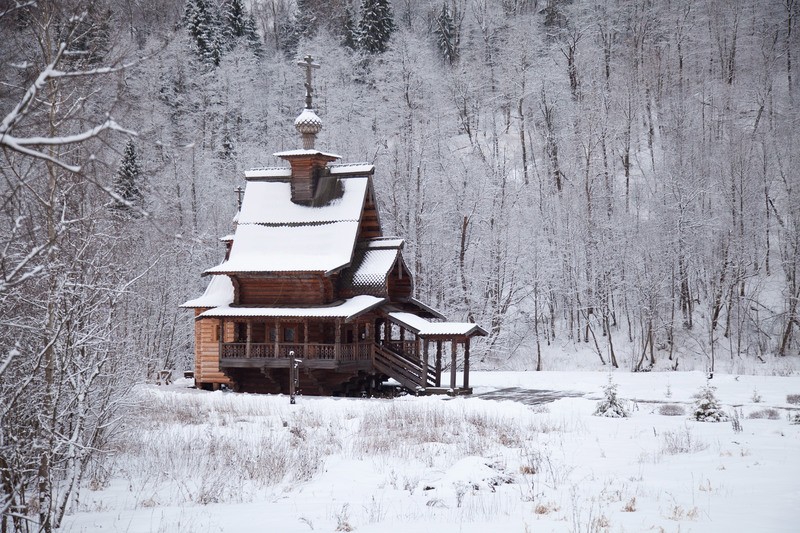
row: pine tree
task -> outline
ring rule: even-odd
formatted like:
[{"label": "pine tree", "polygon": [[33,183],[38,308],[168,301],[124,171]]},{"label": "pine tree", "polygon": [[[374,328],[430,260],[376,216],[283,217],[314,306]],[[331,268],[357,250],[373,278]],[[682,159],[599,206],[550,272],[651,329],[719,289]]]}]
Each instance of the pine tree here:
[{"label": "pine tree", "polygon": [[186,8],[184,14],[184,22],[190,35],[194,42],[196,52],[204,63],[211,64],[218,67],[221,57],[220,45],[216,29],[215,18],[211,8],[205,0],[187,0]]},{"label": "pine tree", "polygon": [[247,19],[244,6],[242,0],[227,0],[223,5],[223,28],[222,33],[226,48],[233,49],[239,39],[245,36],[246,30]]},{"label": "pine tree", "polygon": [[140,179],[141,169],[138,163],[135,146],[132,140],[128,140],[126,145],[121,163],[114,180],[114,192],[120,198],[113,201],[111,207],[120,214],[123,213],[134,217],[139,215],[135,208],[141,208],[143,205],[143,195],[138,185]]},{"label": "pine tree", "polygon": [[355,50],[358,45],[358,39],[357,30],[353,14],[349,6],[346,6],[342,21],[342,45],[351,50]]},{"label": "pine tree", "polygon": [[598,405],[593,415],[598,416],[616,418],[625,418],[630,416],[627,410],[617,395],[617,386],[609,375],[608,384],[603,388],[605,397]]},{"label": "pine tree", "polygon": [[701,388],[699,392],[694,395],[695,403],[693,415],[696,420],[706,422],[718,422],[727,421],[728,417],[722,408],[715,394],[716,388],[708,384]]},{"label": "pine tree", "polygon": [[388,0],[362,0],[361,17],[358,27],[358,43],[360,48],[369,53],[373,54],[385,52],[388,46],[388,43],[395,28],[391,11]]},{"label": "pine tree", "polygon": [[254,16],[250,14],[245,22],[244,34],[247,41],[248,45],[255,56],[259,58],[264,56],[264,51],[262,41],[260,36],[258,33]]},{"label": "pine tree", "polygon": [[306,38],[311,38],[316,34],[319,24],[317,15],[310,0],[297,0],[296,10],[292,16],[284,21],[280,26],[280,46],[286,56],[290,58],[295,55],[301,39]]},{"label": "pine tree", "polygon": [[448,63],[453,64],[457,61],[459,40],[456,30],[454,19],[446,2],[444,2],[441,11],[437,16],[435,20],[435,27],[434,32],[436,36],[437,45],[444,58]]}]

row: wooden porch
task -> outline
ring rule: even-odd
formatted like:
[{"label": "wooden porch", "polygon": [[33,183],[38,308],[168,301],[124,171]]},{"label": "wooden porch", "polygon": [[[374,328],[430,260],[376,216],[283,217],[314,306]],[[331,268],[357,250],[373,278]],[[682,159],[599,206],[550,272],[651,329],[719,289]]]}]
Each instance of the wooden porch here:
[{"label": "wooden porch", "polygon": [[[269,380],[276,377],[269,373],[289,368],[293,359],[300,359],[302,370],[314,371],[358,372],[371,375],[379,381],[381,375],[394,379],[403,387],[415,394],[469,394],[470,338],[474,333],[433,333],[418,329],[386,313],[371,313],[353,322],[335,319],[243,317],[219,319],[217,339],[220,369],[231,375],[245,376],[241,372],[259,371]],[[458,368],[463,372],[459,383]]]},{"label": "wooden porch", "polygon": [[301,343],[220,343],[220,364],[224,367],[251,368],[287,368],[291,359],[302,359],[304,367],[311,368],[329,369],[344,366],[353,366],[365,369],[370,368],[372,364],[374,343],[370,341],[351,344]]}]

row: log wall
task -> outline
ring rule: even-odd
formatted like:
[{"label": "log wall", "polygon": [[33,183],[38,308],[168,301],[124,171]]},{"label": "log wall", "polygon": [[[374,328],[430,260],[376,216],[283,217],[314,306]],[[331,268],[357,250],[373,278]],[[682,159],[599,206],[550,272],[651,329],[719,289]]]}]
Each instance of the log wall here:
[{"label": "log wall", "polygon": [[[230,380],[219,368],[219,340],[218,336],[220,321],[216,319],[205,318],[195,322],[195,384],[199,387],[205,384],[221,384],[232,385]],[[206,308],[195,309],[195,316],[207,310]],[[231,331],[229,335],[233,336],[231,323]]]}]

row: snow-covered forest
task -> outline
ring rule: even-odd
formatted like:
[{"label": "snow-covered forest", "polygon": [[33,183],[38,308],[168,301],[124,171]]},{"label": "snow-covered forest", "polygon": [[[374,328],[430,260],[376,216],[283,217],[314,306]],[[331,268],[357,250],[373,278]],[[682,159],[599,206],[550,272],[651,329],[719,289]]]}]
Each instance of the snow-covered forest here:
[{"label": "snow-covered forest", "polygon": [[28,528],[25,516],[35,515],[44,531],[58,526],[71,505],[95,450],[102,448],[132,385],[156,378],[160,370],[189,368],[192,355],[193,317],[177,306],[204,288],[200,272],[219,261],[224,249],[218,239],[231,231],[244,169],[281,164],[271,153],[301,146],[292,124],[303,104],[303,75],[295,59],[310,53],[321,66],[314,74],[315,107],[324,124],[317,146],[342,155],[344,161],[376,164],[375,185],[385,233],[406,238],[405,258],[416,279],[416,294],[456,319],[480,323],[491,334],[474,348],[474,365],[483,369],[619,368],[628,370],[747,369],[767,361],[771,368],[794,369],[800,347],[800,189],[798,75],[800,1],[794,0],[246,0],[2,0],[0,4],[0,148],[0,461],[3,527]]}]

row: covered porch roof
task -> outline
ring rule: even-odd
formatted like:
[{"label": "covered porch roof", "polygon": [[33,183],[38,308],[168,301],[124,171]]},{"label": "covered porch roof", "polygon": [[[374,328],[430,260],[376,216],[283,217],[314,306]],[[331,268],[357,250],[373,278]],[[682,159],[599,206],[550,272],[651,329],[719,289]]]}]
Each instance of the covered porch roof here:
[{"label": "covered porch roof", "polygon": [[326,318],[343,319],[348,322],[384,303],[387,299],[366,295],[359,295],[328,306],[310,307],[272,307],[238,306],[224,305],[204,312],[198,315],[197,319],[206,318]]},{"label": "covered porch roof", "polygon": [[421,338],[442,338],[463,337],[486,336],[487,332],[477,324],[466,322],[433,322],[409,312],[393,311],[386,313],[391,320],[413,333]]}]

